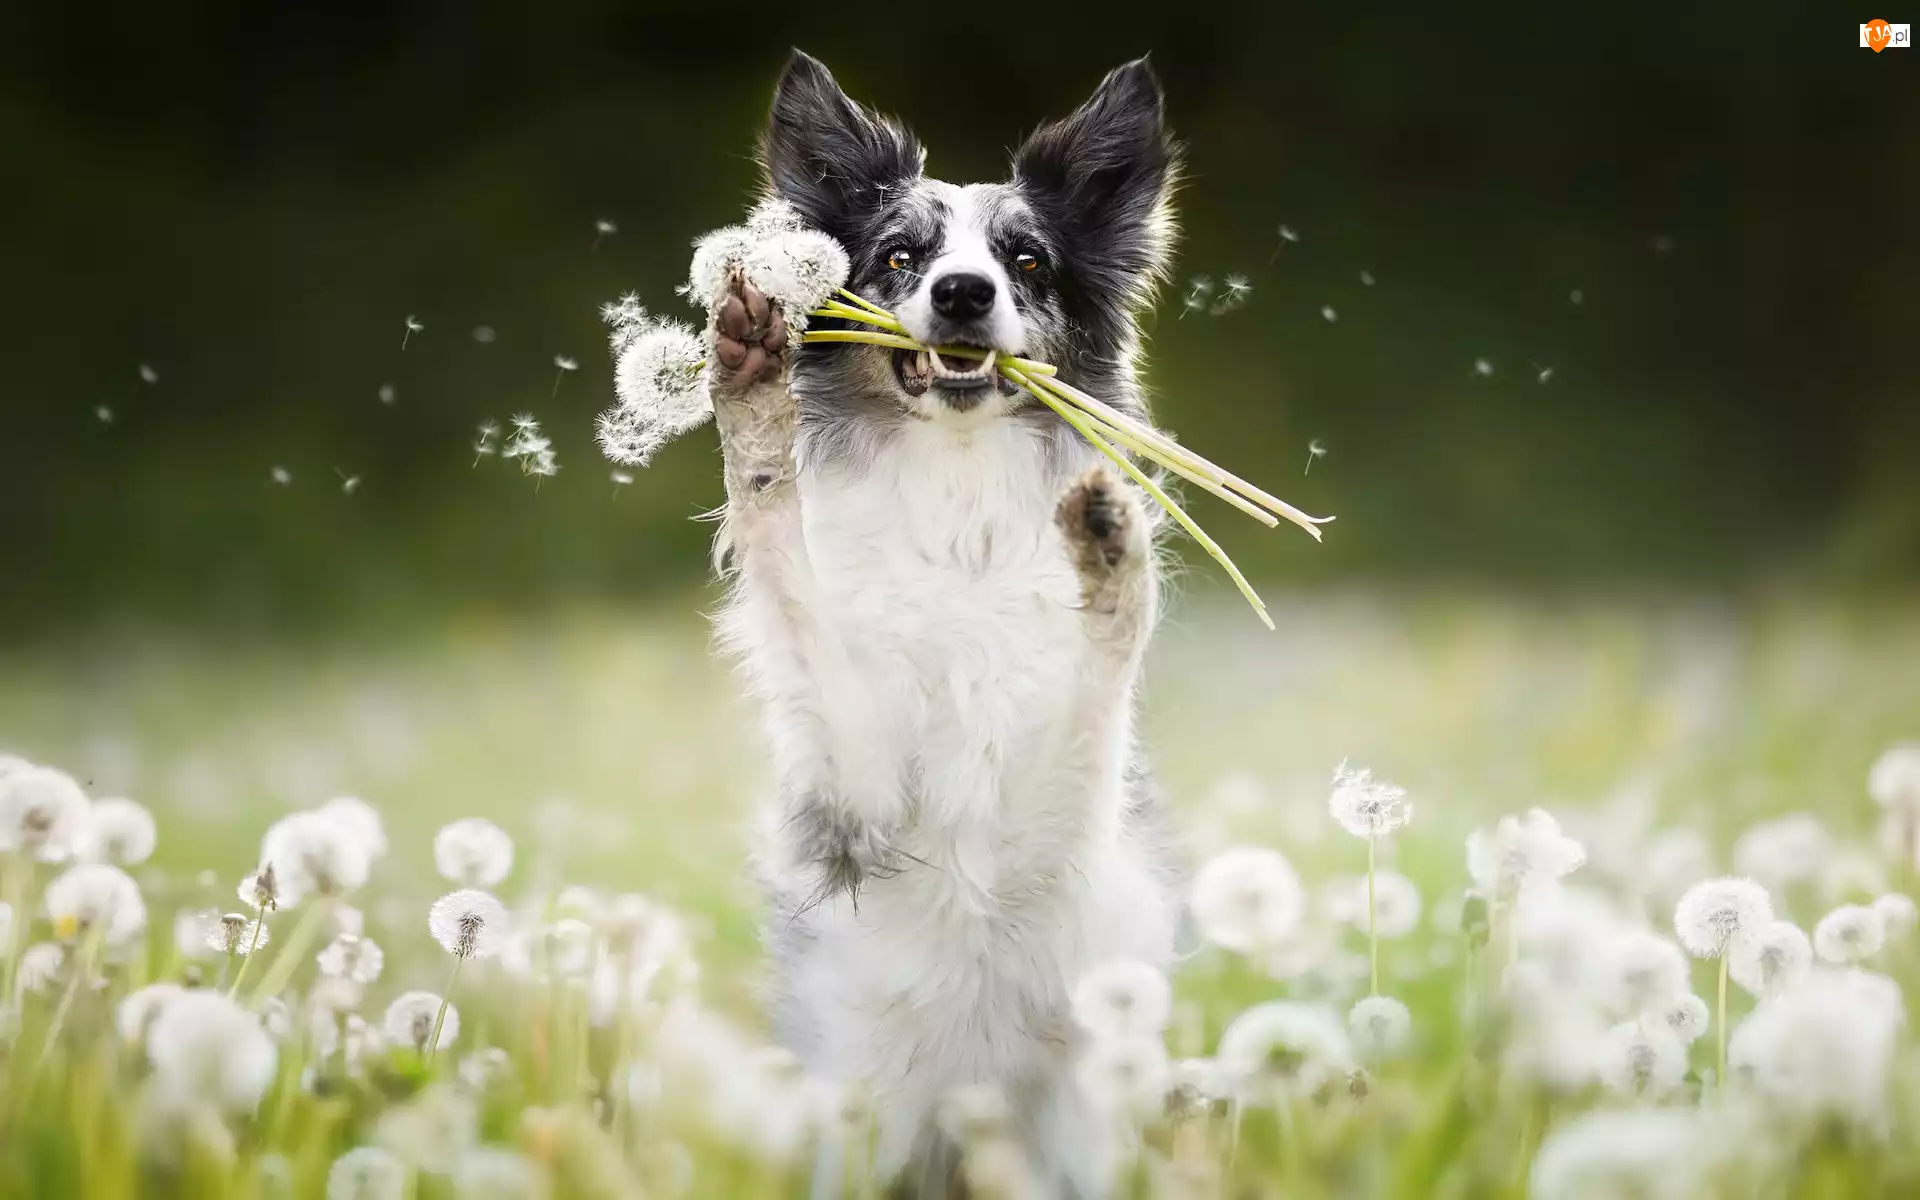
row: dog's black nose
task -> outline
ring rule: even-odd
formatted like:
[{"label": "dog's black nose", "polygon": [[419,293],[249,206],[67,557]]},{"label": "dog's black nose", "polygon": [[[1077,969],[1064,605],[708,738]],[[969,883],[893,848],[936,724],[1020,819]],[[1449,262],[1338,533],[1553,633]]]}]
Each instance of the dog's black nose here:
[{"label": "dog's black nose", "polygon": [[937,315],[955,321],[968,321],[978,319],[991,311],[995,297],[995,287],[992,280],[981,274],[970,272],[952,272],[941,276],[932,283],[931,294],[932,307]]}]

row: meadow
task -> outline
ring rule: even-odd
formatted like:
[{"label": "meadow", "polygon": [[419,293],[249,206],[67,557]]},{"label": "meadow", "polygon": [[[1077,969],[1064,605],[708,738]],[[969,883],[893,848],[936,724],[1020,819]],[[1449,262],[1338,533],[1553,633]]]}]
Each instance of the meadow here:
[{"label": "meadow", "polygon": [[[1198,876],[1199,946],[1169,980],[1117,964],[1078,998],[1090,1041],[1082,1075],[1129,1137],[1112,1168],[1123,1194],[1147,1196],[1898,1196],[1920,1188],[1920,1061],[1899,994],[1920,975],[1911,905],[1879,897],[1916,890],[1910,820],[1869,797],[1868,773],[1890,746],[1920,736],[1920,612],[1913,605],[1631,596],[1578,600],[1384,592],[1290,595],[1267,586],[1275,634],[1213,590],[1179,602],[1156,642],[1142,721]],[[745,861],[766,772],[753,717],[708,649],[698,590],[638,614],[604,609],[302,642],[105,631],[13,649],[0,662],[0,751],[67,772],[93,800],[91,836],[5,803],[8,998],[0,1086],[0,1194],[24,1196],[803,1196],[821,1139],[847,1146],[845,1195],[878,1194],[859,1169],[868,1098],[799,1075],[760,1032],[756,899]],[[1734,1069],[1720,1074],[1720,962],[1680,955],[1674,905],[1693,884],[1734,873],[1759,880],[1776,915],[1812,935],[1818,954],[1739,952],[1762,928],[1723,929],[1736,980],[1725,1001]],[[1036,1195],[998,1138],[992,1097],[968,1095],[951,1112],[979,1195]],[[1406,790],[1346,792],[1375,816],[1377,967],[1368,953],[1367,840],[1342,828],[1328,808],[1343,761]],[[237,895],[265,855],[321,864],[280,873],[281,904],[256,910]],[[504,908],[460,900],[429,930],[435,900],[464,886],[497,894]],[[138,816],[99,800],[117,795],[146,806],[158,834],[147,857]],[[70,861],[122,859],[124,882]]]}]

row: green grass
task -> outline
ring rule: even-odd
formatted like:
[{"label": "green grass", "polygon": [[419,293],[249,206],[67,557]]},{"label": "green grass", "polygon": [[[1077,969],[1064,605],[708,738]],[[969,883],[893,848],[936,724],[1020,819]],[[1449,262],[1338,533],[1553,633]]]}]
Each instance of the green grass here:
[{"label": "green grass", "polygon": [[[143,1067],[111,1035],[111,999],[167,967],[171,911],[184,905],[234,907],[233,890],[273,818],[338,794],[358,794],[381,808],[392,848],[359,903],[388,961],[364,1008],[375,1018],[401,990],[443,988],[450,961],[425,935],[425,908],[442,890],[429,853],[434,830],[457,816],[487,816],[516,837],[519,859],[501,895],[511,903],[569,882],[647,894],[677,907],[695,930],[703,1001],[754,1028],[758,914],[743,859],[752,807],[769,783],[754,716],[710,654],[692,597],[670,615],[573,612],[537,624],[452,626],[426,637],[373,635],[298,646],[107,632],[0,653],[0,748],[73,771],[95,795],[130,793],[160,817],[160,849],[138,876],[153,913],[148,954],[111,969],[105,996],[82,995],[45,1070],[33,1067],[56,996],[28,995],[0,1077],[0,1195],[263,1194],[261,1155],[285,1155],[299,1196],[320,1196],[328,1164],[431,1077],[447,1076],[481,1037],[514,1056],[511,1080],[482,1097],[482,1132],[551,1166],[556,1194],[670,1194],[677,1179],[695,1196],[802,1194],[805,1174],[770,1171],[674,1112],[651,1124],[623,1114],[632,1153],[621,1156],[604,1078],[621,1045],[607,1030],[587,1036],[567,996],[517,992],[476,963],[454,996],[467,1020],[458,1047],[426,1066],[403,1055],[321,1097],[300,1087],[297,1046],[282,1049],[282,1077],[255,1118],[233,1124],[234,1158],[190,1154],[166,1170],[141,1165],[136,1112]],[[1372,595],[1275,599],[1273,635],[1227,603],[1189,602],[1162,630],[1150,668],[1145,733],[1182,830],[1204,849],[1242,840],[1281,848],[1308,882],[1365,871],[1366,849],[1326,816],[1327,778],[1345,757],[1409,788],[1417,816],[1382,854],[1419,883],[1430,911],[1465,888],[1465,835],[1500,814],[1542,804],[1570,823],[1636,779],[1656,784],[1660,823],[1698,827],[1721,852],[1758,815],[1812,810],[1842,842],[1871,847],[1877,815],[1863,787],[1867,765],[1888,742],[1920,736],[1920,611],[1913,606],[1622,600],[1564,603]],[[1549,1098],[1498,1086],[1461,1011],[1487,988],[1459,930],[1427,919],[1410,939],[1382,946],[1383,988],[1413,1009],[1413,1050],[1373,1073],[1367,1096],[1245,1115],[1230,1171],[1238,1195],[1520,1195],[1538,1139],[1596,1097]],[[1920,1071],[1905,1041],[1886,1143],[1828,1128],[1739,1195],[1898,1194],[1920,1186]],[[1180,971],[1170,1048],[1178,1057],[1208,1053],[1226,1022],[1250,1001],[1331,990],[1327,980],[1275,982],[1220,951],[1203,952]],[[1153,1151],[1224,1164],[1224,1119],[1151,1131]],[[1903,943],[1876,964],[1909,984],[1920,956]],[[1253,802],[1229,803],[1233,775],[1259,781]],[[1913,890],[1911,864],[1887,864],[1890,886]],[[426,1174],[417,1195],[453,1194],[444,1178]],[[1807,901],[1790,914],[1809,929],[1824,907]],[[1712,1036],[1692,1047],[1695,1071],[1711,1064]],[[1694,990],[1713,1002],[1712,976],[1701,966]],[[1598,861],[1571,881],[1605,882]],[[1344,949],[1365,955],[1365,936],[1345,934]]]}]

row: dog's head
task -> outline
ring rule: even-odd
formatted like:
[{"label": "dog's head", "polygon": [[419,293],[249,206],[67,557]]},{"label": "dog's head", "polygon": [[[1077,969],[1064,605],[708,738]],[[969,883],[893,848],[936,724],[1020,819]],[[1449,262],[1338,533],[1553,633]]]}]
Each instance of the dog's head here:
[{"label": "dog's head", "polygon": [[[1137,405],[1131,370],[1137,312],[1149,302],[1166,264],[1174,232],[1170,204],[1178,164],[1176,148],[1164,129],[1160,87],[1144,58],[1113,70],[1075,114],[1037,130],[1014,155],[1010,182],[961,186],[925,177],[923,148],[905,128],[850,101],[821,62],[796,51],[780,79],[762,149],[769,190],[846,248],[851,261],[849,289],[893,311],[916,340],[927,345],[1002,351],[1051,362],[1068,378],[1117,405]],[[1028,399],[981,359],[822,342],[803,350],[795,368],[795,390],[815,431],[858,442],[907,418],[976,424],[1033,410]]]}]

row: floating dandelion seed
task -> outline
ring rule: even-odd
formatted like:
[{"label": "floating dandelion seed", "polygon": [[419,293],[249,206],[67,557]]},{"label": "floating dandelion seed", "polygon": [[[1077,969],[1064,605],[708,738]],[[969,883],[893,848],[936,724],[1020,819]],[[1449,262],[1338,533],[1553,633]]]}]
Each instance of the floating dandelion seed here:
[{"label": "floating dandelion seed", "polygon": [[103,404],[95,407],[94,413],[98,421],[103,424],[112,424],[114,420],[113,410],[108,406]]},{"label": "floating dandelion seed", "polygon": [[635,477],[630,473],[619,469],[615,469],[610,472],[609,478],[614,486],[610,499],[617,499],[619,489],[633,483]]},{"label": "floating dandelion seed", "polygon": [[596,235],[591,247],[595,250],[605,237],[615,235],[618,231],[616,223],[610,220],[602,218],[595,221]]},{"label": "floating dandelion seed", "polygon": [[292,814],[274,823],[263,837],[259,859],[273,868],[281,905],[297,904],[308,893],[336,899],[365,886],[374,854],[363,834],[337,816],[318,809]]},{"label": "floating dandelion seed", "polygon": [[478,325],[470,333],[472,340],[481,345],[491,345],[496,339],[497,335],[495,329],[488,325]]},{"label": "floating dandelion seed", "polygon": [[138,375],[140,380],[147,385],[155,385],[159,380],[159,375],[156,369],[145,361],[138,365]]},{"label": "floating dandelion seed", "polygon": [[1308,450],[1309,456],[1302,476],[1309,474],[1314,461],[1327,455],[1327,447],[1320,439],[1310,439]]},{"label": "floating dandelion seed", "polygon": [[1187,313],[1205,310],[1214,291],[1214,283],[1209,275],[1197,275],[1192,278],[1183,304],[1182,319]]},{"label": "floating dandelion seed", "polygon": [[336,474],[341,480],[341,493],[350,497],[356,493],[361,483],[361,477],[357,475],[349,475],[336,466],[334,470]]},{"label": "floating dandelion seed", "polygon": [[1226,277],[1219,299],[1214,302],[1210,310],[1213,315],[1222,315],[1242,307],[1251,291],[1251,283],[1245,275],[1231,274]]},{"label": "floating dandelion seed", "polygon": [[280,487],[289,486],[292,481],[292,474],[285,466],[276,465],[271,467],[269,473],[271,482]]},{"label": "floating dandelion seed", "polygon": [[424,330],[424,325],[418,321],[414,314],[408,314],[405,320],[405,331],[403,338],[402,351],[406,349],[411,336]]},{"label": "floating dandelion seed", "polygon": [[553,362],[556,368],[556,376],[550,398],[557,396],[557,390],[560,383],[566,374],[577,370],[579,365],[576,359],[563,355],[554,355]]},{"label": "floating dandelion seed", "polygon": [[1300,239],[1296,231],[1283,222],[1277,228],[1276,233],[1277,241],[1269,260],[1269,266],[1276,260],[1282,249],[1289,243],[1297,243]]},{"label": "floating dandelion seed", "polygon": [[500,426],[489,418],[478,425],[473,447],[476,455],[473,465],[477,467],[480,459],[498,454],[497,440],[500,433]]},{"label": "floating dandelion seed", "polygon": [[1329,323],[1335,323],[1339,319],[1336,310],[1330,305],[1323,305],[1320,310],[1320,314],[1325,321]]},{"label": "floating dandelion seed", "polygon": [[1584,304],[1584,293],[1583,289],[1575,288],[1569,292],[1568,298],[1570,303],[1575,306],[1580,306]]},{"label": "floating dandelion seed", "polygon": [[377,392],[377,397],[382,405],[391,406],[397,401],[397,389],[394,384],[387,382],[380,385]]},{"label": "floating dandelion seed", "polygon": [[1364,269],[1359,272],[1360,282],[1365,286],[1370,287],[1375,286],[1376,280],[1370,271]]},{"label": "floating dandelion seed", "polygon": [[1485,358],[1478,358],[1473,365],[1473,373],[1478,376],[1483,377],[1491,376],[1494,372],[1494,367],[1491,361]]},{"label": "floating dandelion seed", "polygon": [[544,478],[557,474],[558,468],[551,440],[541,432],[540,423],[529,414],[521,413],[512,417],[513,434],[499,452],[502,457],[517,459],[523,474]]},{"label": "floating dandelion seed", "polygon": [[1547,366],[1543,367],[1535,362],[1534,366],[1536,373],[1536,379],[1537,383],[1544,385],[1552,379],[1554,374],[1554,368]]}]

